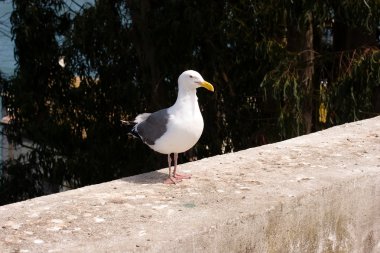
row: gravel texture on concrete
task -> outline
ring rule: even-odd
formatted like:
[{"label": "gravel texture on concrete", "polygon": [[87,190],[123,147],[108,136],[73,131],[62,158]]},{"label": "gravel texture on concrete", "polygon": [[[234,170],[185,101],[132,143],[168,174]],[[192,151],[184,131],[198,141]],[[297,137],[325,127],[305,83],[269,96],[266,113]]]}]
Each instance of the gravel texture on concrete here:
[{"label": "gravel texture on concrete", "polygon": [[174,185],[166,185],[162,183],[168,173],[166,169],[25,201],[0,207],[0,252],[367,252],[380,252],[380,117],[330,128],[326,130],[277,143],[228,154],[213,157],[181,165],[181,171],[193,173],[193,178]]}]

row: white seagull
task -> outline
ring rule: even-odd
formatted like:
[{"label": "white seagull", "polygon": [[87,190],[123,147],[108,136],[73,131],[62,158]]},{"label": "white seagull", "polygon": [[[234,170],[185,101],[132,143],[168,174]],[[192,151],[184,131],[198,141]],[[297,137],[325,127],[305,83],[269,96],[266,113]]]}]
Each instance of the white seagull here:
[{"label": "white seagull", "polygon": [[[139,138],[152,149],[160,153],[168,155],[168,161],[169,177],[163,182],[167,184],[175,184],[183,179],[187,179],[191,178],[191,174],[181,174],[177,173],[177,164],[178,154],[187,151],[195,145],[201,136],[204,126],[203,120],[198,103],[198,99],[196,95],[196,88],[203,87],[210,91],[214,92],[214,87],[209,82],[205,81],[199,73],[193,70],[187,70],[180,75],[178,79],[178,94],[176,102],[171,107],[152,113],[144,113],[137,116],[134,121],[134,125],[130,133]],[[174,162],[174,169],[172,174],[171,170],[172,163],[171,154],[173,154]]]}]

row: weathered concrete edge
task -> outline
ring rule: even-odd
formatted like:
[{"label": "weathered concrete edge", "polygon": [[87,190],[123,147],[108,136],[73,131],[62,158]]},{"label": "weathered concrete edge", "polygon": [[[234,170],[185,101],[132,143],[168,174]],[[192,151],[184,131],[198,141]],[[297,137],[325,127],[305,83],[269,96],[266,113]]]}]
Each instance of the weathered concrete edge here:
[{"label": "weathered concrete edge", "polygon": [[208,230],[200,231],[188,237],[183,237],[171,244],[160,245],[151,252],[300,252],[356,252],[375,253],[380,252],[380,174],[369,174],[343,181],[338,184],[311,192],[307,192],[303,195],[283,201],[260,213],[248,212],[234,218],[227,219],[224,223],[209,227]]},{"label": "weathered concrete edge", "polygon": [[[143,248],[135,248],[133,252],[282,252],[370,252],[375,253],[380,252],[380,169],[370,170],[358,175],[353,175],[320,187],[316,190],[304,191],[304,193],[293,198],[283,200],[258,213],[254,211],[231,217],[216,225],[212,224],[189,235],[180,235],[175,239],[168,242],[157,243],[149,249]],[[284,142],[268,145],[273,147],[286,146],[288,142],[297,143],[299,139],[302,144],[304,135]],[[363,124],[358,122],[335,127],[336,128],[349,127],[354,124]],[[121,253],[126,248],[117,246],[112,248]],[[94,247],[83,247],[78,252],[89,250]],[[311,138],[318,139],[320,133],[314,133]],[[144,175],[138,175],[137,177],[144,177]]]},{"label": "weathered concrete edge", "polygon": [[[168,236],[179,233],[178,237],[161,240],[154,236],[150,243],[139,241],[138,237],[121,235],[125,240],[109,240],[120,235],[113,233],[110,238],[92,239],[85,241],[69,241],[61,247],[68,247],[65,252],[223,252],[380,252],[380,182],[378,137],[374,138],[375,142],[365,139],[368,134],[379,133],[380,118],[335,127],[325,131],[279,143],[207,159],[184,165],[183,168],[193,170],[203,177],[212,176],[211,172],[200,168],[206,164],[211,167],[223,173],[230,171],[240,164],[242,168],[231,174],[223,176],[221,182],[211,182],[200,188],[207,182],[200,177],[169,189],[184,194],[177,201],[190,197],[189,190],[205,190],[201,194],[206,194],[209,186],[225,186],[239,182],[240,178],[236,176],[242,172],[251,171],[252,167],[259,167],[254,161],[260,158],[266,162],[265,167],[277,166],[275,162],[277,158],[269,159],[274,155],[286,156],[281,150],[295,147],[301,153],[294,153],[295,160],[301,165],[288,164],[283,171],[275,170],[264,172],[254,170],[254,179],[263,182],[262,186],[258,185],[246,194],[244,199],[238,194],[225,195],[232,201],[225,203],[212,203],[217,195],[211,195],[209,202],[210,208],[206,205],[200,206],[197,211],[207,210],[208,215],[201,225],[193,224],[193,229],[181,234],[176,231],[169,231]],[[140,206],[137,200],[124,199],[124,194],[120,195],[118,191],[128,189],[132,192],[127,197],[139,194],[147,187],[155,189],[168,189],[161,184],[149,183],[150,178],[158,176],[150,173],[83,188],[63,193],[38,198],[6,206],[0,209],[1,216],[14,209],[14,217],[25,217],[24,213],[29,207],[39,211],[44,208],[30,207],[33,203],[40,205],[47,203],[58,207],[57,211],[72,215],[63,202],[60,208],[56,203],[71,198],[74,204],[80,204],[82,208],[92,207],[105,212],[110,212],[110,216],[118,216],[111,207],[120,201],[119,208],[124,208],[128,213],[132,210],[121,204]],[[311,170],[307,164],[301,169],[305,153],[316,152],[326,155],[321,149],[336,145],[340,149],[344,141],[350,144],[349,151],[323,164],[331,167],[321,169],[315,168]],[[273,192],[263,195],[263,190],[271,190],[277,183],[269,184],[264,176],[277,177],[280,185],[289,181],[289,185],[279,188],[279,192]],[[174,213],[173,220],[165,221],[165,209],[155,211],[156,220],[162,219],[164,226],[168,226],[179,217]],[[189,226],[198,219],[194,211],[182,212],[184,218],[189,219]],[[306,150],[304,143],[325,142],[325,147],[319,145],[311,150]],[[286,192],[296,186],[296,194],[280,196],[280,193]],[[48,252],[45,244],[29,248]],[[372,131],[367,125],[364,130],[358,126],[375,123],[377,127]],[[292,178],[302,173],[301,182],[290,182]],[[155,233],[163,233],[163,227],[153,227]],[[51,236],[64,239],[65,234],[56,233]],[[171,197],[170,192],[164,190],[161,194]],[[198,206],[200,199],[193,198],[193,202]],[[256,199],[255,196],[265,196],[269,199]],[[346,159],[359,159],[355,162],[347,162]],[[106,222],[101,229],[110,229]],[[366,156],[374,158],[369,164]],[[227,209],[213,212],[213,208]],[[236,177],[236,181],[228,181],[231,177]],[[39,221],[42,231],[46,228]],[[28,248],[26,244],[22,243],[22,248]],[[138,229],[131,224],[131,229]],[[2,245],[0,234],[0,250]],[[45,219],[53,218],[46,215]],[[234,209],[234,204],[240,208]],[[0,217],[0,223],[5,220]],[[139,186],[138,181],[144,182]],[[215,220],[216,215],[221,219]]]}]

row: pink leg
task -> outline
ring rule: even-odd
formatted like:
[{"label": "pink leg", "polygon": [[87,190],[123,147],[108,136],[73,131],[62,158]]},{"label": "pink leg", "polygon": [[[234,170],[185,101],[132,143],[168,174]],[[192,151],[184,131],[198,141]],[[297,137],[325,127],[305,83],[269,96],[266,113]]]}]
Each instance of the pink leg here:
[{"label": "pink leg", "polygon": [[189,179],[191,178],[191,174],[180,174],[176,172],[177,168],[178,153],[174,153],[174,167],[173,176],[177,179]]},{"label": "pink leg", "polygon": [[163,182],[166,184],[175,184],[181,181],[181,179],[180,178],[176,178],[173,172],[173,174],[172,176],[171,169],[171,163],[172,161],[171,156],[172,155],[168,154],[168,163],[169,173],[169,177]]}]

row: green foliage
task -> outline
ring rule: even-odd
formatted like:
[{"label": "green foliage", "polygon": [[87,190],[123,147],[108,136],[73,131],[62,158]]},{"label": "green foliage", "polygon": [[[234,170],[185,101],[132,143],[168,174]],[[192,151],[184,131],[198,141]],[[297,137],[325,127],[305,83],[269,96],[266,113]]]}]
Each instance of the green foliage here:
[{"label": "green foliage", "polygon": [[[17,70],[7,91],[6,104],[11,111],[12,122],[5,130],[9,139],[17,146],[29,145],[22,156],[4,163],[0,186],[0,199],[6,203],[65,189],[77,187],[153,170],[166,166],[166,158],[153,152],[138,140],[130,139],[120,123],[120,119],[132,120],[138,113],[154,111],[172,104],[176,97],[176,82],[179,74],[186,69],[195,69],[215,85],[216,91],[212,96],[199,89],[199,98],[205,121],[205,131],[199,143],[181,158],[187,161],[264,144],[342,123],[373,115],[375,92],[380,74],[379,53],[374,44],[374,32],[379,20],[379,4],[375,1],[246,1],[156,1],[144,0],[110,1],[100,0],[93,6],[85,6],[75,13],[67,9],[64,0],[14,0],[15,9],[12,15],[12,30],[16,46]],[[323,45],[322,34],[328,26],[334,26],[334,45]],[[326,122],[319,121],[318,109],[322,103],[326,113]],[[63,55],[66,63],[64,68],[57,63]],[[320,83],[326,79],[327,86],[321,90]]]},{"label": "green foliage", "polygon": [[332,108],[330,119],[331,125],[344,123],[349,121],[367,118],[374,115],[374,100],[376,87],[379,87],[380,61],[380,51],[376,48],[361,48],[363,49],[354,50],[350,52],[342,52],[339,58],[340,64],[345,66],[340,69],[344,70],[332,84],[331,87],[329,102],[329,107]]}]

